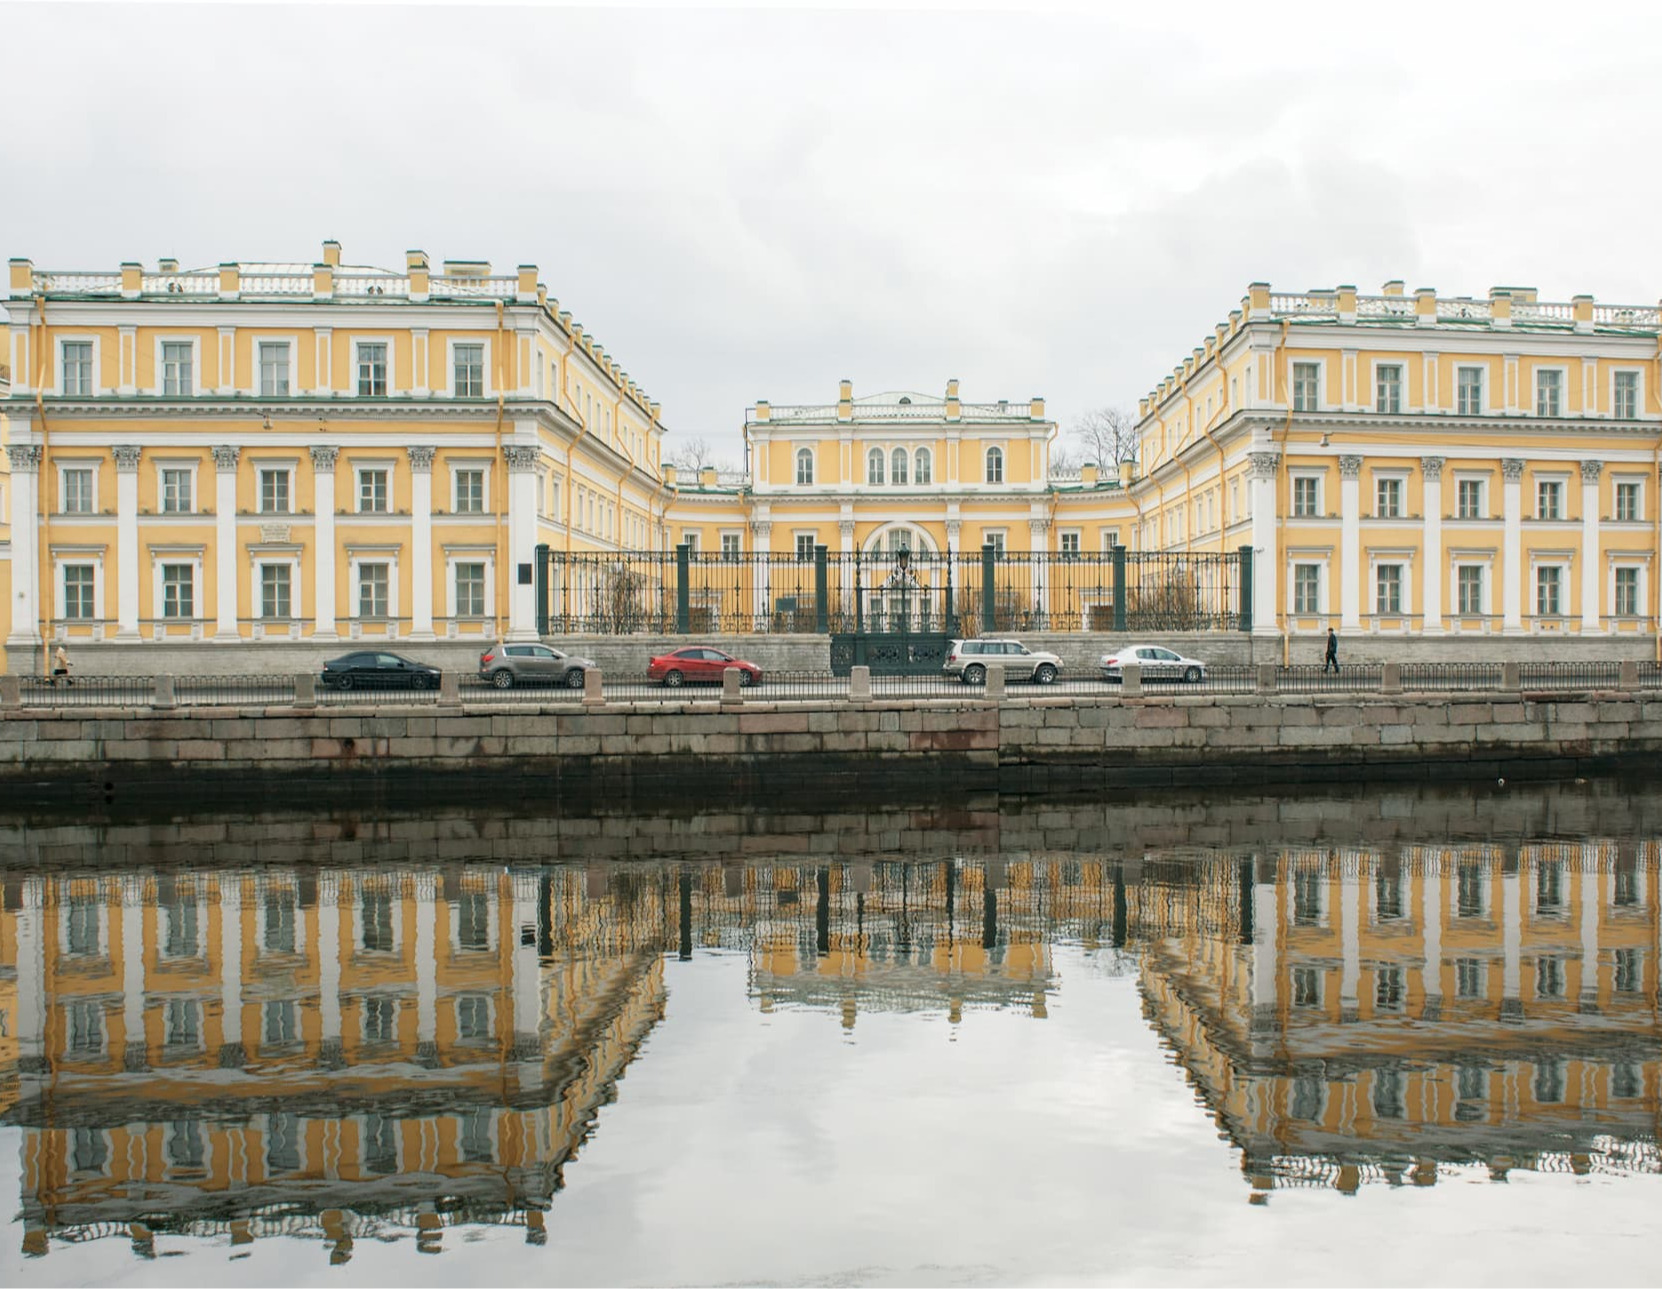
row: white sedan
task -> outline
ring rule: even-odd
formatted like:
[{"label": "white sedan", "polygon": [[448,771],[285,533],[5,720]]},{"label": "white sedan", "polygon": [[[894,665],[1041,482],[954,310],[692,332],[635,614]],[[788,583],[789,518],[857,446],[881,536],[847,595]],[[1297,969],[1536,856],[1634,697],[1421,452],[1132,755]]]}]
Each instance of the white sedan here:
[{"label": "white sedan", "polygon": [[1163,647],[1148,645],[1134,645],[1103,655],[1100,662],[1102,678],[1110,682],[1120,682],[1123,678],[1122,667],[1135,664],[1140,666],[1142,680],[1175,680],[1187,683],[1199,683],[1205,679],[1206,664]]}]

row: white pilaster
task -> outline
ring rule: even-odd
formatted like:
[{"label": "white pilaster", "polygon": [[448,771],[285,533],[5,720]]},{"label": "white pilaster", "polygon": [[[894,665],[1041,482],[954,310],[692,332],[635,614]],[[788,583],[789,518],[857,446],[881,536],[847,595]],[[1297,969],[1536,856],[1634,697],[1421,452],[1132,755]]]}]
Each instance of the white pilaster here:
[{"label": "white pilaster", "polygon": [[416,902],[415,931],[415,964],[417,976],[418,1028],[417,1039],[422,1051],[433,1048],[436,1042],[436,877],[432,872],[415,873],[414,884]]},{"label": "white pilaster", "polygon": [[1422,630],[1423,634],[1439,634],[1443,631],[1442,476],[1446,459],[1437,455],[1421,458],[1424,492],[1424,528],[1423,607]]},{"label": "white pilaster", "polygon": [[336,607],[336,530],[335,473],[338,456],[338,447],[316,444],[310,448],[314,489],[314,641],[337,638]]},{"label": "white pilaster", "polygon": [[[139,639],[139,594],[138,475],[142,449],[131,445],[114,445],[112,449],[116,465],[117,537],[117,639],[130,641]],[[156,616],[161,616],[158,605]]]},{"label": "white pilaster", "polygon": [[512,937],[512,988],[514,1044],[516,1058],[523,1062],[533,1061],[541,1056],[541,1008],[540,971],[535,931],[537,924],[538,877],[533,873],[514,873],[511,878],[512,892],[512,919],[504,934]]},{"label": "white pilaster", "polygon": [[1442,994],[1442,960],[1441,947],[1444,895],[1441,857],[1432,853],[1424,858],[1422,871],[1423,897],[1423,990],[1426,1000],[1425,1010],[1428,1017],[1433,1013],[1433,999],[1439,1008]]},{"label": "white pilaster", "polygon": [[1279,453],[1271,451],[1254,451],[1249,454],[1249,504],[1251,508],[1251,542],[1253,550],[1253,634],[1272,636],[1278,634],[1279,583],[1282,572],[1277,538],[1276,487],[1280,458]]},{"label": "white pilaster", "polygon": [[1255,881],[1252,892],[1253,908],[1253,956],[1252,997],[1255,1013],[1261,1014],[1260,1009],[1276,1009],[1279,1003],[1278,924],[1277,891],[1273,880]]},{"label": "white pilaster", "polygon": [[[1041,622],[1049,629],[1048,608],[1048,588],[1043,574],[1049,562],[1035,557],[1030,564],[1032,585],[1031,590],[1032,602]],[[1050,525],[1049,519],[1030,519],[1030,551],[1036,556],[1048,550],[1048,536]]]},{"label": "white pilaster", "polygon": [[242,957],[243,952],[242,917],[242,882],[240,876],[225,874],[219,879],[219,890],[222,1044],[226,1048],[240,1047],[243,1042]]},{"label": "white pilaster", "polygon": [[1522,518],[1522,478],[1524,463],[1521,459],[1503,459],[1501,463],[1503,476],[1503,556],[1501,576],[1503,580],[1503,633],[1517,634],[1522,632],[1522,600],[1526,570],[1522,566],[1521,522]]},{"label": "white pilaster", "polygon": [[[412,639],[431,640],[435,638],[433,616],[432,469],[435,455],[435,447],[417,445],[408,448],[412,482]],[[510,514],[513,513],[513,497],[510,493]],[[510,485],[517,476],[510,475]],[[510,529],[510,546],[514,542]]]},{"label": "white pilaster", "polygon": [[1338,575],[1340,587],[1341,615],[1341,630],[1347,634],[1360,630],[1360,608],[1362,575],[1360,569],[1360,471],[1363,461],[1362,456],[1346,455],[1339,458],[1341,477],[1341,536]]},{"label": "white pilaster", "polygon": [[[839,529],[839,550],[846,557],[852,557],[855,550],[855,538],[856,526],[851,505],[845,502],[840,510]],[[851,558],[845,558],[840,565],[841,601],[844,612],[852,617],[854,586],[853,562]],[[954,525],[948,523],[950,542]],[[851,625],[843,629],[853,630]]]},{"label": "white pilaster", "polygon": [[11,525],[12,613],[8,643],[16,645],[39,644],[39,577],[37,484],[42,451],[38,445],[14,445],[7,448],[11,469]]},{"label": "white pilaster", "polygon": [[771,521],[752,521],[751,526],[753,550],[756,556],[753,566],[753,622],[759,627],[766,622],[770,607],[768,603],[769,587],[769,565],[766,557],[771,548]]},{"label": "white pilaster", "polygon": [[237,595],[238,569],[236,499],[238,462],[241,449],[234,445],[219,445],[212,449],[216,471],[216,542],[215,553],[216,575],[216,619],[215,638],[222,643],[235,641],[238,637]]},{"label": "white pilaster", "polygon": [[1602,565],[1600,542],[1599,482],[1603,464],[1600,460],[1583,460],[1580,464],[1582,485],[1581,614],[1581,634],[1586,635],[1597,633],[1601,625],[1599,612]]},{"label": "white pilaster", "polygon": [[319,1005],[322,1041],[326,1057],[331,1046],[338,1054],[341,1038],[340,982],[341,978],[340,943],[340,928],[343,911],[339,902],[339,878],[334,872],[319,875],[317,897],[319,973]]},{"label": "white pilaster", "polygon": [[1341,1013],[1343,1018],[1354,1018],[1359,1010],[1360,956],[1360,879],[1356,868],[1357,858],[1353,855],[1340,857],[1342,866],[1340,907],[1342,964],[1341,987]]},{"label": "white pilaster", "polygon": [[[521,585],[517,575],[518,567],[534,562],[536,539],[536,472],[541,453],[535,444],[512,444],[504,447],[508,474],[509,531],[508,550],[509,623],[508,640],[537,640],[535,613],[534,584]],[[429,569],[428,592],[431,596],[431,535],[425,545]],[[428,628],[431,632],[431,609],[429,604]]]},{"label": "white pilaster", "polygon": [[122,969],[122,1012],[127,1050],[134,1053],[134,1060],[127,1062],[129,1068],[142,1062],[144,1047],[144,1015],[146,1003],[146,947],[144,938],[145,878],[134,873],[121,879]]},{"label": "white pilaster", "polygon": [[1515,869],[1502,875],[1503,993],[1502,1016],[1517,1015],[1521,1009],[1521,927],[1522,919],[1521,900],[1522,896],[1520,875]]},{"label": "white pilaster", "polygon": [[1581,1000],[1585,1003],[1595,1002],[1598,991],[1599,917],[1601,904],[1599,886],[1599,846],[1595,843],[1583,843],[1579,857],[1580,881],[1579,899],[1581,952],[1580,990]]},{"label": "white pilaster", "polygon": [[45,878],[31,874],[23,879],[21,906],[17,913],[15,927],[17,959],[16,968],[18,1053],[20,1069],[26,1073],[44,1073],[46,1055],[45,1036],[48,1007],[45,985],[44,926]]}]

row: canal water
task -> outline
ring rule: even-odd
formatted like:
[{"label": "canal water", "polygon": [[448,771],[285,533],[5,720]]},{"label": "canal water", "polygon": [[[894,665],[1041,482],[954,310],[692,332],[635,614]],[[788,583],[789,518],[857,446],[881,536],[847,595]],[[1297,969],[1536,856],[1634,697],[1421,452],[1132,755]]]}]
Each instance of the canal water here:
[{"label": "canal water", "polygon": [[0,1284],[373,1284],[1654,1283],[1659,1157],[1662,794],[1646,784],[1597,782],[1509,789],[1094,801],[986,801],[684,814],[539,815],[389,803],[348,813],[0,819]]}]

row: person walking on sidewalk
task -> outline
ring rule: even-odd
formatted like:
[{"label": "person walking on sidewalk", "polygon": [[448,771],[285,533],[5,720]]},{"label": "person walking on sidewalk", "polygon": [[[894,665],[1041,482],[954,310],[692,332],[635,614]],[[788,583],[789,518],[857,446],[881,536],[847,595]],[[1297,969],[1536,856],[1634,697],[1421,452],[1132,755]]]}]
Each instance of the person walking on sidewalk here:
[{"label": "person walking on sidewalk", "polygon": [[66,685],[73,685],[70,673],[71,663],[64,646],[60,642],[53,656],[52,683],[56,684],[60,676]]},{"label": "person walking on sidewalk", "polygon": [[1324,674],[1330,670],[1336,674],[1340,671],[1338,659],[1338,641],[1334,630],[1330,627],[1327,637],[1323,670]]}]

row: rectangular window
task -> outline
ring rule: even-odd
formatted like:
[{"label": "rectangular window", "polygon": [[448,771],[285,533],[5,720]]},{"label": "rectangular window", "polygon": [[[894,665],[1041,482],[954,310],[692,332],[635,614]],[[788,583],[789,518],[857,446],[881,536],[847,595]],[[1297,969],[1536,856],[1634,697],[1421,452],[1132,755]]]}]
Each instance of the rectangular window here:
[{"label": "rectangular window", "polygon": [[1541,913],[1557,913],[1563,911],[1563,888],[1564,866],[1560,861],[1542,861],[1536,869],[1536,910]]},{"label": "rectangular window", "polygon": [[1457,413],[1463,415],[1479,415],[1484,411],[1483,400],[1484,370],[1480,367],[1459,367],[1457,371]]},{"label": "rectangular window", "polygon": [[797,560],[805,562],[812,561],[814,557],[815,533],[796,533],[795,538],[795,552]]},{"label": "rectangular window", "polygon": [[286,469],[260,469],[259,474],[260,498],[260,512],[270,514],[290,514],[290,472]]},{"label": "rectangular window", "polygon": [[63,514],[92,514],[94,507],[94,470],[90,467],[64,468],[61,475],[63,487]]},{"label": "rectangular window", "polygon": [[1001,530],[985,530],[983,536],[983,545],[993,546],[995,559],[1003,559],[1005,551],[1005,532]]},{"label": "rectangular window", "polygon": [[478,1042],[490,1039],[489,1008],[489,997],[479,994],[458,996],[456,1003],[457,1035],[463,1042]]},{"label": "rectangular window", "polygon": [[100,919],[98,906],[93,899],[82,896],[72,896],[67,909],[67,942],[69,954],[73,956],[97,956],[100,951]]},{"label": "rectangular window", "polygon": [[162,347],[163,394],[169,396],[187,396],[193,393],[193,345],[189,342],[163,342]]},{"label": "rectangular window", "polygon": [[1320,599],[1321,566],[1314,564],[1297,564],[1294,569],[1294,612],[1300,614],[1314,614],[1321,612]]},{"label": "rectangular window", "polygon": [[1318,1007],[1321,1003],[1321,973],[1317,967],[1301,966],[1292,968],[1293,1005],[1299,1007]]},{"label": "rectangular window", "polygon": [[287,565],[268,565],[260,567],[261,616],[266,619],[287,619],[291,617],[291,568]]},{"label": "rectangular window", "polygon": [[163,564],[161,570],[163,597],[162,618],[187,619],[194,617],[194,567],[190,564]]},{"label": "rectangular window", "polygon": [[1483,867],[1476,863],[1463,863],[1460,868],[1457,877],[1456,906],[1458,916],[1475,918],[1484,916],[1486,909],[1485,873]]},{"label": "rectangular window", "polygon": [[68,1030],[68,1046],[71,1052],[84,1055],[99,1052],[103,1045],[103,1013],[99,1004],[89,1001],[78,1001],[67,1004]]},{"label": "rectangular window", "polygon": [[1635,946],[1615,949],[1613,983],[1615,991],[1627,993],[1635,993],[1640,991],[1643,983],[1642,962],[1642,951]]},{"label": "rectangular window", "polygon": [[363,342],[357,346],[358,364],[358,395],[363,396],[385,396],[387,392],[387,345],[383,342]]},{"label": "rectangular window", "polygon": [[396,1022],[397,1000],[389,997],[372,996],[364,1000],[363,1039],[364,1043],[390,1043],[396,1038]]},{"label": "rectangular window", "polygon": [[293,953],[295,949],[296,901],[295,892],[288,890],[272,890],[266,892],[264,899],[264,921],[262,947],[267,953]]},{"label": "rectangular window", "polygon": [[1563,487],[1561,482],[1552,480],[1542,480],[1537,482],[1537,518],[1545,520],[1556,520],[1562,518],[1562,497]]},{"label": "rectangular window", "polygon": [[1562,403],[1562,373],[1555,370],[1545,370],[1536,372],[1536,412],[1537,416],[1557,417],[1561,415]]},{"label": "rectangular window", "polygon": [[358,617],[363,618],[383,618],[389,615],[389,566],[385,563],[367,563],[359,565],[358,593]]},{"label": "rectangular window", "polygon": [[366,951],[383,952],[392,952],[395,944],[392,901],[390,892],[383,887],[363,890],[361,898],[362,935],[362,946]]},{"label": "rectangular window", "polygon": [[1462,565],[1457,570],[1458,614],[1468,616],[1484,614],[1484,570],[1481,566]]},{"label": "rectangular window", "polygon": [[1623,522],[1636,522],[1641,519],[1640,504],[1640,484],[1636,481],[1618,481],[1615,486],[1616,520]]},{"label": "rectangular window", "polygon": [[1375,873],[1375,914],[1379,921],[1400,920],[1403,916],[1403,890],[1399,874],[1388,872]]},{"label": "rectangular window", "polygon": [[1614,601],[1614,612],[1619,616],[1635,617],[1640,613],[1639,600],[1639,569],[1635,567],[1620,567],[1615,570]]},{"label": "rectangular window", "polygon": [[77,1127],[73,1131],[72,1164],[74,1171],[84,1173],[103,1173],[107,1166],[109,1155],[108,1140],[104,1130]]},{"label": "rectangular window", "polygon": [[1317,410],[1320,364],[1311,362],[1294,362],[1293,367],[1293,397],[1294,411],[1303,411],[1308,412]]},{"label": "rectangular window", "polygon": [[1565,974],[1563,960],[1556,956],[1543,956],[1536,960],[1536,998],[1558,998],[1563,996],[1565,987]]},{"label": "rectangular window", "polygon": [[358,475],[358,509],[360,513],[387,513],[389,506],[389,473],[385,468],[361,469]]},{"label": "rectangular window", "polygon": [[1381,413],[1396,414],[1401,413],[1402,369],[1400,365],[1390,364],[1376,366],[1376,410]]},{"label": "rectangular window", "polygon": [[1319,494],[1319,479],[1312,476],[1301,476],[1293,478],[1293,516],[1304,518],[1318,516]]},{"label": "rectangular window", "polygon": [[458,469],[455,474],[455,512],[461,514],[478,514],[484,512],[484,471],[480,469]]},{"label": "rectangular window", "polygon": [[723,560],[732,561],[737,561],[741,552],[741,534],[736,532],[722,532],[720,536],[720,553]]},{"label": "rectangular window", "polygon": [[1064,559],[1077,559],[1081,552],[1081,534],[1077,531],[1065,531],[1060,534],[1060,551]]},{"label": "rectangular window", "polygon": [[480,561],[455,564],[455,599],[457,617],[483,617],[485,613],[486,565]]},{"label": "rectangular window", "polygon": [[1294,892],[1294,920],[1297,925],[1318,925],[1322,915],[1323,873],[1314,869],[1300,869],[1295,873]]},{"label": "rectangular window", "polygon": [[1461,519],[1480,519],[1484,517],[1484,484],[1482,480],[1472,479],[1459,479],[1457,483],[1457,517]]},{"label": "rectangular window", "polygon": [[63,565],[64,603],[64,618],[72,620],[91,620],[96,618],[94,598],[95,582],[95,566],[88,564]]},{"label": "rectangular window", "polygon": [[1474,958],[1462,958],[1455,961],[1456,989],[1457,997],[1464,999],[1482,998],[1486,993],[1482,960]]},{"label": "rectangular window", "polygon": [[1638,418],[1639,388],[1639,373],[1632,371],[1619,371],[1614,374],[1612,414],[1615,418],[1632,420]]},{"label": "rectangular window", "polygon": [[164,1016],[165,1022],[165,1042],[168,1046],[194,1048],[200,1046],[200,1012],[198,1002],[193,999],[169,999],[166,1004]]},{"label": "rectangular window", "polygon": [[1406,992],[1402,967],[1379,967],[1376,972],[1376,1009],[1382,1011],[1401,1011]]},{"label": "rectangular window", "polygon": [[1389,477],[1376,478],[1376,516],[1383,518],[1400,518],[1402,514],[1402,479]]},{"label": "rectangular window", "polygon": [[487,895],[476,891],[462,892],[457,901],[457,935],[459,948],[468,951],[484,951],[490,948],[489,921],[489,907]]},{"label": "rectangular window", "polygon": [[260,342],[259,347],[259,386],[261,397],[285,397],[291,394],[289,344],[282,342]]},{"label": "rectangular window", "polygon": [[1376,612],[1382,614],[1398,614],[1402,612],[1402,564],[1381,564],[1376,568]]},{"label": "rectangular window", "polygon": [[1547,617],[1559,616],[1561,612],[1561,570],[1555,566],[1537,568],[1536,574],[1536,612],[1538,616]]},{"label": "rectangular window", "polygon": [[89,341],[64,342],[62,349],[63,371],[63,394],[68,395],[90,396],[94,393],[93,376],[93,344]]},{"label": "rectangular window", "polygon": [[456,344],[453,348],[454,384],[453,394],[458,397],[481,397],[484,393],[484,348],[482,344]]},{"label": "rectangular window", "polygon": [[189,469],[165,468],[160,471],[162,514],[193,514],[193,474]]},{"label": "rectangular window", "polygon": [[265,1138],[265,1150],[266,1172],[271,1175],[298,1171],[301,1165],[300,1150],[302,1136],[300,1123],[296,1115],[289,1113],[275,1113],[268,1116]]}]

